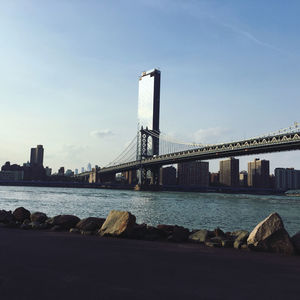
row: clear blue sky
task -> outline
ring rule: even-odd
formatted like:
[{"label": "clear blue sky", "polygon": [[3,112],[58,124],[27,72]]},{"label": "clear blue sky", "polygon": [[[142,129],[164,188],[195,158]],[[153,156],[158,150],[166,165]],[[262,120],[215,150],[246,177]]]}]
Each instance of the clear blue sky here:
[{"label": "clear blue sky", "polygon": [[[295,121],[300,121],[300,2],[296,0],[195,1],[183,0],[129,0],[123,1],[31,0],[0,0],[0,102],[1,106],[0,131],[0,165],[8,160],[21,164],[29,159],[30,148],[43,143],[45,150],[44,163],[56,171],[61,165],[71,169],[83,167],[89,162],[103,166],[116,157],[122,149],[136,134],[137,125],[138,78],[141,72],[156,67],[162,71],[161,96],[161,130],[185,141],[211,143],[251,137],[290,126]],[[257,156],[271,160],[271,172],[276,166],[300,168],[300,151]],[[241,158],[240,169],[246,169],[246,162],[254,157]],[[211,171],[217,171],[218,161],[211,161]]]}]

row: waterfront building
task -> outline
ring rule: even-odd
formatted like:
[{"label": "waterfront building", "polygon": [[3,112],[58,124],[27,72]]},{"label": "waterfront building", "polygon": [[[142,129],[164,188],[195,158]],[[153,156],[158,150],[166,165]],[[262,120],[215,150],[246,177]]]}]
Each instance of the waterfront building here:
[{"label": "waterfront building", "polygon": [[31,148],[30,163],[31,166],[43,166],[44,149],[42,145],[37,145],[37,147],[35,148]]},{"label": "waterfront building", "polygon": [[241,187],[247,187],[248,185],[248,172],[244,170],[240,172],[239,175],[239,183]]},{"label": "waterfront building", "polygon": [[270,186],[269,162],[268,160],[261,160],[257,158],[252,162],[248,162],[248,185],[249,187],[260,188],[269,188]]},{"label": "waterfront building", "polygon": [[58,175],[63,176],[65,175],[65,172],[64,167],[60,167],[58,171]]},{"label": "waterfront building", "polygon": [[239,160],[232,157],[226,160],[220,161],[220,176],[219,178],[220,184],[227,186],[235,187],[239,186]]},{"label": "waterfront building", "polygon": [[176,168],[172,166],[168,166],[170,167],[165,167],[160,169],[160,185],[176,185],[177,183],[176,172]]},{"label": "waterfront building", "polygon": [[65,176],[69,177],[74,176],[74,172],[70,169],[67,169],[65,173]]},{"label": "waterfront building", "polygon": [[293,168],[276,168],[275,171],[275,187],[278,191],[279,190],[300,189],[300,170],[296,170]]},{"label": "waterfront building", "polygon": [[7,161],[1,168],[0,176],[0,180],[3,181],[22,181],[24,178],[24,169],[20,165],[14,164],[11,165],[9,161]]},{"label": "waterfront building", "polygon": [[208,162],[198,161],[194,161],[190,162],[178,163],[178,184],[181,185],[198,185],[203,187],[207,187],[209,184],[209,164]]},{"label": "waterfront building", "polygon": [[24,177],[24,171],[22,170],[18,170],[20,171],[0,171],[0,181],[23,181]]},{"label": "waterfront building", "polygon": [[52,170],[52,169],[47,166],[45,169],[45,172],[46,176],[51,176]]},{"label": "waterfront building", "polygon": [[216,173],[210,173],[209,176],[209,180],[210,178],[209,184],[212,186],[218,186],[220,182],[219,181],[219,177],[220,173],[218,172]]}]

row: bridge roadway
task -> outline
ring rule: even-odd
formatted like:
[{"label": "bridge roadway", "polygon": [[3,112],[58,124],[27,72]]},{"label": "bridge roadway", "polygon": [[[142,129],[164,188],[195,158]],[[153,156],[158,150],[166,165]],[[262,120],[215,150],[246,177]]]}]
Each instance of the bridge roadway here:
[{"label": "bridge roadway", "polygon": [[277,152],[293,150],[300,150],[300,130],[292,133],[286,133],[264,137],[256,138],[235,142],[204,146],[199,148],[162,155],[141,160],[121,164],[100,169],[98,172],[101,174],[116,173],[140,168],[141,167],[146,168],[159,167],[165,165],[173,164],[190,161],[201,160],[206,160],[237,156],[242,156],[256,154]]}]

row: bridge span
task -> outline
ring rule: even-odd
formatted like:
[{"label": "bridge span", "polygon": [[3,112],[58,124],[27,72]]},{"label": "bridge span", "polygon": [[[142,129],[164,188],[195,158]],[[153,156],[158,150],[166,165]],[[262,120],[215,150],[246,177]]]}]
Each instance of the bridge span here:
[{"label": "bridge span", "polygon": [[206,145],[201,147],[188,150],[159,155],[115,165],[103,168],[98,171],[99,174],[117,173],[120,172],[145,168],[147,169],[158,168],[164,165],[174,164],[184,162],[198,160],[207,160],[214,159],[237,156],[242,156],[256,154],[277,152],[295,150],[300,150],[300,130],[297,131],[249,139],[233,142],[211,145]]}]

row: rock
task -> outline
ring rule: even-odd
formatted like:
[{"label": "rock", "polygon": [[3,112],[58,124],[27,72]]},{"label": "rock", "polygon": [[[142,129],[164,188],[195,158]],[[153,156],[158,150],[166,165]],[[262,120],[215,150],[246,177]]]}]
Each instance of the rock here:
[{"label": "rock", "polygon": [[240,247],[240,249],[248,251],[247,250],[249,251],[251,249],[249,249],[247,244],[242,244]]},{"label": "rock", "polygon": [[147,240],[152,241],[166,239],[167,236],[166,236],[165,232],[164,232],[157,228],[152,226],[147,225],[146,232],[144,236],[144,239]]},{"label": "rock", "polygon": [[54,225],[56,226],[51,227],[50,231],[56,232],[61,231],[64,229],[63,227],[59,225]]},{"label": "rock", "polygon": [[30,217],[31,221],[33,222],[44,223],[48,218],[46,214],[41,212],[35,212],[31,214]]},{"label": "rock", "polygon": [[144,224],[135,224],[132,229],[130,233],[129,237],[133,239],[139,239],[137,240],[144,239],[147,234],[147,224],[143,223]]},{"label": "rock", "polygon": [[233,244],[233,247],[236,249],[240,249],[242,244],[242,242],[237,240],[235,240]]},{"label": "rock", "polygon": [[15,218],[11,211],[0,210],[0,223],[5,223],[5,224],[14,222],[15,220]]},{"label": "rock", "polygon": [[231,234],[235,237],[235,241],[244,243],[245,242],[246,242],[249,236],[249,232],[245,230],[240,230],[235,232],[234,232]]},{"label": "rock", "polygon": [[30,211],[24,208],[25,207],[20,207],[16,209],[15,209],[13,213],[14,216],[17,221],[22,222],[26,219],[30,219]]},{"label": "rock", "polygon": [[158,229],[167,237],[171,235],[172,235],[172,234],[174,230],[174,225],[170,225],[160,224],[161,225],[157,225],[157,229]]},{"label": "rock", "polygon": [[71,228],[76,226],[76,225],[80,220],[77,216],[71,215],[59,215],[49,219],[48,218],[46,222],[51,225],[54,226],[58,225],[59,226],[63,229],[67,229],[68,230]]},{"label": "rock", "polygon": [[84,219],[83,219],[78,223],[76,224],[76,228],[80,229],[78,230],[89,231],[94,231],[99,230],[105,221],[105,219],[103,218],[89,217]]},{"label": "rock", "polygon": [[225,237],[226,236],[224,232],[218,227],[215,229],[214,230],[214,236],[217,237]]},{"label": "rock", "polygon": [[299,255],[300,251],[300,231],[296,233],[291,239],[295,248],[296,251]]},{"label": "rock", "polygon": [[79,234],[80,232],[81,231],[77,228],[72,228],[69,230],[70,233],[74,233]]},{"label": "rock", "polygon": [[99,235],[104,236],[130,236],[130,234],[133,230],[135,225],[136,217],[129,212],[123,211],[112,210],[109,214],[99,231],[98,230]]},{"label": "rock", "polygon": [[166,238],[166,233],[163,231],[155,227],[147,225],[148,224],[135,224],[135,225],[129,236],[131,238],[136,239],[147,240],[151,241],[158,240]]},{"label": "rock", "polygon": [[209,232],[207,231],[209,230],[202,229],[200,230],[199,230],[189,236],[188,240],[192,242],[203,243],[208,239]]},{"label": "rock", "polygon": [[222,242],[221,243],[222,247],[227,248],[232,248],[233,246],[233,242],[234,244],[233,240],[225,239],[220,241]]},{"label": "rock", "polygon": [[40,229],[40,223],[38,222],[32,222],[28,224],[30,225],[32,229]]},{"label": "rock", "polygon": [[253,230],[250,234],[247,240],[248,247],[251,249],[256,250],[274,252],[288,254],[294,254],[295,250],[293,245],[287,232],[284,227],[281,217],[276,213],[272,213],[272,214],[258,224]]},{"label": "rock", "polygon": [[181,226],[176,226],[175,224],[174,229],[172,235],[168,237],[169,242],[170,241],[177,242],[183,242],[187,241],[190,233],[188,229]]}]

